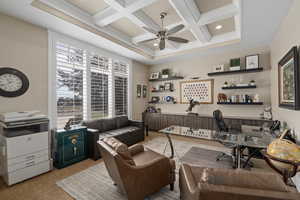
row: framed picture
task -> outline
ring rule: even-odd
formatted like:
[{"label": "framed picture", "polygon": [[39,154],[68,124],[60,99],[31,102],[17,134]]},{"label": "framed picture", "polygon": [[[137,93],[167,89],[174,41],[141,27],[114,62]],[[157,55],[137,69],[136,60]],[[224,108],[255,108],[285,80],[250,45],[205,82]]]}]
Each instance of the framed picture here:
[{"label": "framed picture", "polygon": [[173,87],[172,83],[168,82],[164,84],[164,90],[169,91],[173,91]]},{"label": "framed picture", "polygon": [[143,89],[142,94],[143,98],[146,98],[147,96],[147,86],[145,85],[143,85]]},{"label": "framed picture", "polygon": [[213,104],[214,96],[214,81],[213,79],[209,79],[207,80],[196,80],[184,81],[180,82],[180,94],[181,104],[188,104],[191,99],[192,99],[201,103],[202,104]]},{"label": "framed picture", "polygon": [[153,72],[155,73],[151,73],[150,78],[152,80],[159,79],[160,72]]},{"label": "framed picture", "polygon": [[246,58],[245,64],[246,62],[246,69],[255,69],[259,68],[259,56],[257,53],[256,55],[252,55],[246,56],[246,57],[245,60]]},{"label": "framed picture", "polygon": [[299,74],[299,57],[297,47],[295,46],[279,61],[278,66],[278,85],[279,107],[296,110],[299,110],[300,106],[299,89],[300,89]]},{"label": "framed picture", "polygon": [[142,87],[139,83],[137,86],[137,91],[136,89],[137,95],[137,97],[140,98],[141,97],[141,93]]}]

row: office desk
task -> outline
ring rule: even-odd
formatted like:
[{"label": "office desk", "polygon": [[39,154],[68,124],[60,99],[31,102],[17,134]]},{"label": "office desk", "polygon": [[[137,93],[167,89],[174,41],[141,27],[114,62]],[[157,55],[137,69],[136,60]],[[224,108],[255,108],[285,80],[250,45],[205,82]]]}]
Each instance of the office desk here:
[{"label": "office desk", "polygon": [[[242,150],[246,148],[254,148],[259,150],[266,149],[269,144],[275,139],[269,132],[240,132],[242,131],[234,132],[218,132],[213,130],[205,129],[193,129],[188,127],[178,126],[171,126],[166,128],[158,131],[165,134],[168,138],[169,144],[171,148],[172,158],[174,155],[174,149],[170,135],[178,135],[187,137],[191,137],[200,139],[204,139],[216,141],[223,143],[228,143],[233,144],[236,155],[236,162],[235,164],[236,168],[241,168],[241,164]],[[247,162],[250,160],[251,156],[249,156]]]}]

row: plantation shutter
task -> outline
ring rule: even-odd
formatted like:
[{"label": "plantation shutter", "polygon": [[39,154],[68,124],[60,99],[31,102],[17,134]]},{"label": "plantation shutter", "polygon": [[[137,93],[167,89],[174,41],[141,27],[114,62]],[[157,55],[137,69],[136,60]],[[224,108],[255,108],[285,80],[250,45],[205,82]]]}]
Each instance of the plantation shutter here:
[{"label": "plantation shutter", "polygon": [[91,118],[94,119],[106,117],[108,117],[110,112],[109,102],[110,100],[109,92],[109,88],[111,88],[111,79],[110,75],[111,73],[111,69],[108,58],[96,55],[97,54],[93,54],[90,56],[90,60],[91,82]]},{"label": "plantation shutter", "polygon": [[115,115],[118,116],[123,115],[127,115],[128,113],[128,68],[128,64],[123,63],[118,61],[114,61],[113,64],[114,73],[115,85]]},{"label": "plantation shutter", "polygon": [[63,128],[67,121],[71,119],[73,120],[73,124],[77,124],[85,118],[84,106],[85,100],[84,95],[86,88],[85,80],[86,74],[86,52],[83,50],[57,41],[56,46],[56,92],[57,114],[57,128]]}]

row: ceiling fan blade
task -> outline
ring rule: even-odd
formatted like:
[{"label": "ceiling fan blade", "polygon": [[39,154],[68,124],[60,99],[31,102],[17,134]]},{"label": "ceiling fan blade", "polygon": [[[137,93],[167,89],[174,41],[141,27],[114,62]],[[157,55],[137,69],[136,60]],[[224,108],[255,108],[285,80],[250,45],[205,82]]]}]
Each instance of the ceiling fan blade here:
[{"label": "ceiling fan blade", "polygon": [[187,43],[190,41],[188,40],[183,38],[175,37],[169,37],[166,39],[179,43]]},{"label": "ceiling fan blade", "polygon": [[178,32],[184,28],[185,26],[182,24],[179,25],[173,28],[168,31],[167,30],[167,35],[170,35]]},{"label": "ceiling fan blade", "polygon": [[158,33],[158,32],[150,28],[144,26],[143,28],[142,26],[142,28],[151,33],[157,35]]},{"label": "ceiling fan blade", "polygon": [[151,39],[150,39],[138,42],[137,44],[145,43],[159,39],[157,38],[153,38]]},{"label": "ceiling fan blade", "polygon": [[165,39],[161,39],[160,42],[159,46],[160,50],[166,49],[165,48]]}]

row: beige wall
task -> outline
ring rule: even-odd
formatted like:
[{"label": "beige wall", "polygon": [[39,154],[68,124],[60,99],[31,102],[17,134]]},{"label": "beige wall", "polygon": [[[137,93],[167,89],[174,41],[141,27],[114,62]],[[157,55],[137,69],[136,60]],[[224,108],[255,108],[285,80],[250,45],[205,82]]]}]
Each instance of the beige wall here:
[{"label": "beige wall", "polygon": [[[277,80],[278,74],[278,63],[283,56],[289,51],[289,49],[296,45],[299,46],[300,44],[300,28],[299,24],[300,14],[299,9],[300,11],[300,1],[296,0],[291,7],[288,15],[282,23],[280,28],[275,36],[271,45],[271,63],[272,67],[271,76],[271,87],[272,107],[275,118],[287,122],[290,128],[294,129],[297,135],[298,142],[300,139],[300,122],[299,124],[300,116],[300,111],[295,111],[284,109],[278,107],[278,84]],[[299,192],[300,190],[300,174],[299,172],[295,179],[297,186]]]},{"label": "beige wall", "polygon": [[[7,112],[30,110],[39,110],[46,114],[48,113],[48,34],[46,29],[34,25],[6,15],[0,14],[0,43],[2,47],[0,49],[0,67],[12,67],[17,69],[26,74],[30,82],[29,90],[23,95],[19,97],[11,98],[0,97],[0,113]],[[145,110],[147,103],[147,99],[143,98],[136,98],[136,85],[139,84],[148,85],[148,69],[149,67],[143,64],[133,61],[133,118],[137,120],[141,120],[141,113]]]},{"label": "beige wall", "polygon": [[299,10],[300,8],[300,1],[295,1],[291,7],[290,11],[287,17],[283,21],[279,30],[273,40],[271,47],[271,62],[272,66],[271,81],[272,106],[274,115],[277,119],[287,121],[288,125],[295,130],[298,134],[298,138],[300,141],[300,122],[299,124],[300,116],[300,111],[295,111],[284,109],[278,107],[278,84],[277,80],[278,74],[277,69],[278,71],[278,63],[283,56],[295,45],[300,46],[300,28],[299,24],[300,14]]},{"label": "beige wall", "polygon": [[[243,93],[244,94],[259,94],[262,101],[264,101],[265,105],[270,105],[270,79],[269,75],[270,69],[270,57],[269,48],[265,47],[260,48],[238,51],[229,52],[212,56],[198,57],[192,59],[174,62],[151,66],[150,72],[158,72],[165,68],[169,68],[172,70],[177,72],[182,75],[187,79],[193,77],[200,77],[200,79],[205,79],[214,78],[214,104],[198,106],[193,110],[201,114],[207,114],[212,115],[212,112],[216,109],[221,109],[226,116],[245,116],[258,117],[264,106],[251,106],[229,105],[216,105],[218,93],[224,93],[231,95]],[[213,71],[213,66],[220,64],[226,64],[227,69],[231,58],[241,57],[244,66],[244,60],[246,55],[257,54],[261,54],[260,59],[260,65],[264,68],[264,72],[239,75],[232,75],[208,77],[206,74]],[[238,83],[240,79],[244,82],[248,83],[251,79],[255,79],[258,87],[257,89],[241,90],[222,90],[221,88],[225,81],[234,81]],[[163,110],[161,112],[184,113],[188,106],[187,104],[165,104],[163,105],[157,105]],[[175,96],[178,102],[180,101],[179,81],[173,81],[175,88],[175,92],[171,93],[154,93],[154,96]],[[156,82],[155,84],[161,83]]]},{"label": "beige wall", "polygon": [[48,110],[48,71],[48,41],[47,30],[30,24],[8,16],[4,15],[0,13],[0,42],[1,46],[0,51],[0,67],[11,67],[19,70],[26,74],[30,82],[29,90],[23,95],[19,97],[11,98],[0,97],[0,112],[6,112],[30,110],[39,110],[46,114]]},{"label": "beige wall", "polygon": [[138,98],[137,99],[137,94],[136,90],[137,88],[137,84],[144,85],[148,85],[148,81],[149,75],[148,77],[149,70],[149,66],[143,64],[135,61],[133,61],[133,67],[132,65],[133,75],[133,91],[132,95],[133,103],[132,108],[133,106],[133,114],[132,116],[134,120],[141,120],[142,118],[142,112],[146,109],[148,100],[148,95],[147,93],[147,98],[142,98],[144,97]]}]

